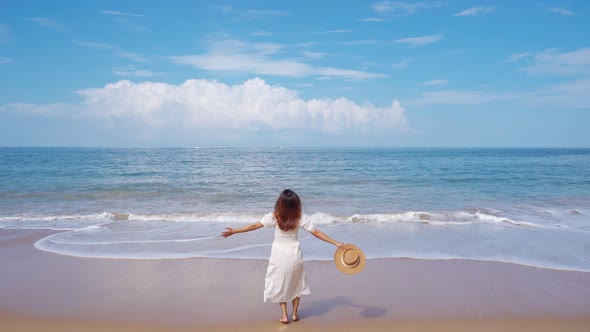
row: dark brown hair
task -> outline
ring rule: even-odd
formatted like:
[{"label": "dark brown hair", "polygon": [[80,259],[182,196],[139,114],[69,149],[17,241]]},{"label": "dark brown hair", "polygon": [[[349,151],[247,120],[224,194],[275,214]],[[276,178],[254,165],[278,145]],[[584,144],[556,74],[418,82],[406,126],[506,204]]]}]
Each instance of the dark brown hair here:
[{"label": "dark brown hair", "polygon": [[301,218],[302,211],[300,198],[295,192],[289,189],[285,189],[287,190],[282,191],[277,200],[275,206],[274,215],[277,221],[278,225],[281,230],[286,231],[292,230],[298,227],[298,223]]}]

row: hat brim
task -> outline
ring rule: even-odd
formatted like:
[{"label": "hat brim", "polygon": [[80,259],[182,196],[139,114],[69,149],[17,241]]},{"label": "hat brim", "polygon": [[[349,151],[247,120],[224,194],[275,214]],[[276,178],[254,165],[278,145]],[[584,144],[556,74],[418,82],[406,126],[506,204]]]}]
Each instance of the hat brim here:
[{"label": "hat brim", "polygon": [[[354,274],[358,273],[364,269],[366,263],[366,259],[365,255],[360,248],[353,244],[345,244],[346,248],[341,247],[336,250],[334,254],[334,262],[336,266],[342,273],[349,274]],[[359,263],[352,267],[346,265],[343,261],[343,255],[347,249],[354,250],[358,253],[359,257]]]}]

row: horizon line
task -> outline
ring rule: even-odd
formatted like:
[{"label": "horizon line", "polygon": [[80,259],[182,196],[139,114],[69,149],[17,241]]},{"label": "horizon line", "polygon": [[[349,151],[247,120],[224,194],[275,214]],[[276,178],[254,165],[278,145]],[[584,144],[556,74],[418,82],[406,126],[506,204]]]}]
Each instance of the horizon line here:
[{"label": "horizon line", "polygon": [[0,145],[0,149],[9,148],[44,148],[49,149],[53,148],[60,149],[58,148],[85,149],[191,149],[195,150],[202,149],[590,149],[590,146],[191,146],[103,146],[24,146],[4,146]]}]

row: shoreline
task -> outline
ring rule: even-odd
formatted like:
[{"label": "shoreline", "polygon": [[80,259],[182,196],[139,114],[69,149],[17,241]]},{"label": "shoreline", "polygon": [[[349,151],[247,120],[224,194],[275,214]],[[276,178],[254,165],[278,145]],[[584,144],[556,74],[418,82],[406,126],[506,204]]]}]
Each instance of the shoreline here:
[{"label": "shoreline", "polygon": [[[221,331],[234,329],[249,330],[277,328],[279,311],[277,304],[263,304],[262,297],[267,261],[205,258],[145,260],[95,259],[59,255],[37,250],[33,245],[35,241],[57,231],[37,230],[2,230],[0,234],[0,264],[7,269],[0,276],[0,326],[14,326],[13,330],[32,331],[42,326],[78,326],[82,332],[106,325],[114,331],[185,329]],[[302,320],[287,327],[304,330],[317,328],[338,330],[355,326],[374,331],[423,326],[427,331],[439,327],[460,330],[461,326],[482,328],[494,326],[542,328],[547,325],[572,330],[590,326],[590,273],[547,269],[508,263],[461,260],[400,259],[371,259],[362,273],[352,276],[342,275],[329,261],[305,261],[306,274],[312,294],[302,298],[300,313]]]},{"label": "shoreline", "polygon": [[[229,259],[252,260],[266,260],[270,254],[270,248],[272,241],[268,234],[255,234],[258,238],[251,238],[246,246],[251,245],[240,253],[223,253],[224,247],[216,247],[215,240],[218,236],[207,236],[204,240],[213,241],[205,245],[213,245],[212,250],[196,251],[191,251],[181,247],[171,247],[170,251],[157,249],[153,251],[141,250],[141,241],[135,242],[137,251],[130,250],[119,243],[112,244],[119,247],[112,250],[106,246],[85,246],[85,244],[97,244],[92,241],[92,235],[86,236],[81,235],[71,246],[60,244],[62,235],[66,242],[73,240],[67,236],[81,229],[20,229],[36,231],[51,231],[47,237],[34,242],[34,246],[39,250],[54,254],[78,258],[95,259],[138,260],[196,259]],[[577,261],[568,261],[568,256],[563,256],[563,252],[557,254],[549,249],[540,257],[532,258],[526,255],[512,255],[510,247],[505,244],[502,252],[490,255],[490,251],[495,249],[488,243],[484,253],[477,254],[469,253],[470,245],[464,243],[458,245],[463,247],[459,252],[451,250],[447,252],[444,248],[432,248],[425,253],[419,248],[410,249],[406,251],[388,252],[382,252],[369,241],[354,242],[364,250],[368,260],[401,259],[409,259],[433,261],[450,261],[459,260],[479,262],[503,263],[550,270],[574,272],[590,272],[587,260],[580,256]],[[328,246],[319,245],[314,241],[303,244],[304,262],[320,262],[331,261],[333,256]],[[356,232],[350,227],[367,226],[361,230],[368,232],[367,237],[378,236],[380,231],[373,225],[361,225],[353,224],[338,224],[329,226],[345,226],[342,238],[350,237],[350,232]],[[418,237],[408,240],[405,235],[392,231],[391,235],[410,246],[428,239]],[[584,251],[583,242],[576,242],[576,246],[568,251]],[[134,243],[133,234],[128,233],[125,240]],[[340,227],[329,230],[339,237]],[[260,247],[260,243],[268,247],[267,252],[254,247]],[[101,240],[109,241],[105,234],[100,234]],[[585,232],[575,240],[585,240]],[[456,235],[457,241],[468,234]],[[453,248],[454,243],[447,243],[449,247]],[[53,244],[55,235],[58,244]],[[109,224],[116,221],[110,221],[100,225]],[[145,243],[151,243],[149,238]],[[445,233],[438,236],[444,237]],[[258,245],[252,246],[253,242]]]},{"label": "shoreline", "polygon": [[[75,258],[88,259],[122,260],[135,261],[179,260],[194,259],[205,259],[236,260],[265,261],[268,259],[252,258],[248,257],[242,258],[231,258],[201,257],[197,256],[193,257],[157,257],[153,258],[131,257],[116,257],[88,256],[83,256],[66,253],[59,253],[37,247],[37,242],[50,235],[58,233],[65,233],[75,231],[75,229],[69,230],[57,229],[0,229],[0,231],[29,231],[48,232],[46,235],[41,237],[32,243],[33,247],[38,250],[46,253]],[[545,270],[556,271],[584,273],[590,273],[590,270],[583,270],[565,267],[561,268],[514,262],[510,261],[464,258],[455,257],[443,258],[434,258],[410,256],[396,257],[375,257],[367,258],[367,261],[392,260],[408,260],[431,261],[464,261],[507,264],[512,265]],[[306,259],[304,256],[304,262],[331,262],[331,259]]]}]

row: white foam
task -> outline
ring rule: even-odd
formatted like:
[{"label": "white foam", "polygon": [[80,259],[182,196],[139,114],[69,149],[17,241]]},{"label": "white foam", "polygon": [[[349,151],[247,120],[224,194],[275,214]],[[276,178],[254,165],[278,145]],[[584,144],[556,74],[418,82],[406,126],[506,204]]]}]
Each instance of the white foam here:
[{"label": "white foam", "polygon": [[79,215],[81,214],[63,215],[49,215],[27,214],[0,217],[0,222],[9,221],[91,221],[104,219],[113,217],[113,214],[109,212],[103,212],[98,214]]},{"label": "white foam", "polygon": [[[34,247],[39,250],[56,254],[75,257],[92,258],[115,259],[147,260],[166,259],[206,258],[228,258],[255,259],[267,259],[269,255],[265,253],[261,254],[251,253],[246,256],[239,256],[239,252],[250,251],[254,249],[271,247],[271,243],[265,243],[259,244],[238,246],[222,249],[192,250],[187,252],[153,251],[147,250],[139,252],[121,251],[87,250],[83,248],[74,248],[61,246],[57,243],[51,240],[51,236],[41,239],[34,243]],[[164,242],[176,242],[174,241],[161,241]],[[144,242],[147,243],[157,243],[155,242]],[[90,243],[84,243],[85,246]]]},{"label": "white foam", "polygon": [[476,212],[475,217],[482,221],[492,223],[505,223],[517,226],[532,227],[547,227],[535,223],[523,221],[517,221],[507,218],[490,215],[482,213],[477,213]]},{"label": "white foam", "polygon": [[86,240],[82,243],[76,242],[77,241],[57,240],[53,239],[53,236],[49,236],[45,239],[55,244],[62,244],[66,245],[69,244],[73,244],[80,245],[78,244],[89,245],[106,245],[129,244],[147,244],[170,243],[184,243],[200,241],[212,239],[216,238],[220,238],[222,236],[211,236],[194,238],[180,239],[149,240],[140,240],[118,241],[90,241]]},{"label": "white foam", "polygon": [[469,212],[465,211],[433,213],[422,211],[409,211],[407,212],[392,214],[356,214],[345,219],[345,222],[354,223],[412,223],[427,224],[436,226],[453,225],[461,225],[470,224],[476,222],[501,223],[506,223],[517,226],[536,227],[544,227],[531,222],[521,221],[515,221],[509,218],[497,216],[480,212]]},{"label": "white foam", "polygon": [[260,214],[245,214],[226,212],[228,213],[180,213],[158,214],[143,214],[129,213],[127,219],[133,221],[157,221],[180,222],[212,222],[227,223],[231,222],[240,223],[252,223],[260,220],[264,216]]},{"label": "white foam", "polygon": [[[51,253],[76,257],[91,258],[147,260],[168,259],[209,258],[258,259],[267,259],[271,243],[265,242],[261,243],[245,244],[233,243],[228,240],[220,240],[211,244],[215,247],[200,247],[191,245],[187,251],[159,250],[155,247],[149,247],[149,244],[189,242],[196,239],[191,239],[156,241],[138,241],[134,242],[114,241],[110,244],[106,243],[89,241],[82,243],[72,243],[72,245],[63,245],[67,242],[53,241],[55,234],[37,241],[34,245],[37,249]],[[464,259],[482,261],[510,263],[550,269],[589,272],[590,268],[587,264],[576,263],[572,265],[565,264],[559,260],[552,261],[542,257],[537,258],[513,255],[512,251],[487,254],[471,250],[461,253],[452,251],[409,250],[401,248],[386,252],[374,251],[377,247],[371,246],[370,242],[358,243],[364,250],[368,259],[389,258],[398,258],[447,260]],[[316,247],[319,241],[306,242],[304,246],[306,260],[327,261],[332,259],[331,255],[332,251],[318,250],[323,247]],[[131,250],[118,250],[125,247],[113,247],[121,244],[138,244]],[[219,236],[201,237],[195,240],[212,240]],[[230,244],[230,247],[221,248],[214,245],[219,243]],[[312,255],[308,252],[310,244],[312,248]],[[358,223],[356,227],[363,227]],[[167,246],[162,248],[171,248]]]},{"label": "white foam", "polygon": [[[233,223],[252,223],[260,220],[264,214],[246,214],[229,212],[213,213],[160,213],[150,214],[117,212],[103,212],[95,214],[58,214],[54,215],[24,214],[0,217],[0,228],[4,227],[1,223],[19,222],[19,224],[12,224],[11,227],[18,228],[28,228],[27,222],[70,222],[77,221],[81,222],[90,221],[113,220],[122,220],[152,222],[204,222]],[[35,229],[49,228],[49,226],[35,225]],[[61,227],[55,227],[58,229],[66,229]]]},{"label": "white foam", "polygon": [[9,229],[30,230],[44,230],[65,231],[71,231],[79,229],[77,228],[67,227],[63,227],[41,226],[34,226],[12,225],[0,225],[0,229]]},{"label": "white foam", "polygon": [[309,218],[313,224],[320,225],[328,225],[333,224],[340,223],[344,222],[343,218],[338,217],[330,214],[318,212],[306,216]]},{"label": "white foam", "polygon": [[[168,222],[181,223],[199,222],[216,223],[226,223],[249,224],[260,220],[265,214],[226,212],[196,213],[191,212],[173,213],[138,213],[116,212],[103,212],[94,214],[81,214],[43,215],[27,214],[0,217],[0,228],[68,229],[75,229],[88,226],[87,222],[98,221]],[[464,225],[479,222],[502,224],[520,227],[564,227],[560,224],[554,226],[550,224],[542,225],[528,221],[512,219],[498,215],[491,214],[491,210],[481,210],[465,210],[436,212],[420,211],[411,211],[396,213],[366,214],[356,214],[349,216],[338,216],[327,213],[317,212],[307,215],[313,223],[319,225],[328,225],[345,223],[404,224],[426,224],[434,226],[449,226]],[[64,222],[80,222],[80,224],[59,224]],[[42,222],[48,222],[45,228]]]},{"label": "white foam", "polygon": [[[386,214],[358,214],[348,217],[339,217],[324,213],[313,213],[308,216],[333,238],[357,244],[363,248],[368,258],[389,258],[402,257],[436,259],[469,259],[487,261],[500,261],[549,268],[571,269],[580,271],[590,269],[586,253],[587,232],[555,226],[541,227],[476,210],[439,212],[435,213],[420,211]],[[270,230],[254,232],[245,236],[235,236],[228,239],[221,239],[220,234],[225,225],[217,221],[210,221],[212,216],[224,222],[241,216],[247,218],[260,216],[245,214],[192,214],[191,218],[197,217],[206,218],[198,222],[180,221],[179,215],[185,218],[187,214],[172,215],[162,214],[158,216],[179,221],[161,223],[127,220],[107,220],[101,224],[94,224],[72,231],[53,234],[35,243],[35,247],[41,250],[58,254],[81,257],[132,259],[173,259],[199,257],[249,259],[267,258],[272,234]],[[300,239],[305,258],[329,260],[334,252],[305,232],[300,232]]]},{"label": "white foam", "polygon": [[405,222],[409,222],[428,223],[431,218],[430,214],[426,212],[416,211],[409,211],[409,212],[389,214],[356,214],[346,219],[346,222],[359,223],[388,223]]}]

